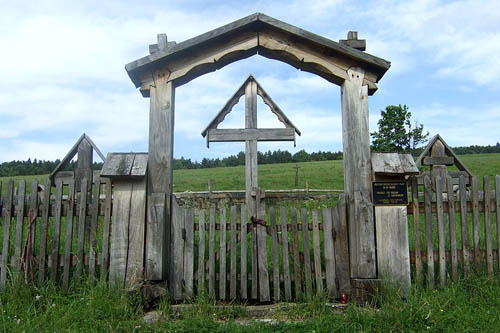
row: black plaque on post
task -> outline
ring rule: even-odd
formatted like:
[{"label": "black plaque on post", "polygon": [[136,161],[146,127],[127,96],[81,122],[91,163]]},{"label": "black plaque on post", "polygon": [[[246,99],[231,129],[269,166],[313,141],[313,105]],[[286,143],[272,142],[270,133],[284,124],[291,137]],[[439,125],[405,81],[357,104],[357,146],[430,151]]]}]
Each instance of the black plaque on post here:
[{"label": "black plaque on post", "polygon": [[402,181],[400,182],[373,182],[373,201],[374,205],[408,205],[408,197],[407,182]]}]

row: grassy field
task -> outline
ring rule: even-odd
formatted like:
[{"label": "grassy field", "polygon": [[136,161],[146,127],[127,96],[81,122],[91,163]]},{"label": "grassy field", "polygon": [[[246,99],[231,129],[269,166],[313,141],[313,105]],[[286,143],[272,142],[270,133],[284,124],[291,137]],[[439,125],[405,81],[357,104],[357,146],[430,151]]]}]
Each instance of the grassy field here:
[{"label": "grassy field", "polygon": [[[261,165],[259,167],[259,186],[264,189],[291,189],[295,187],[296,164],[299,168],[299,188],[305,188],[307,182],[310,189],[343,189],[343,160],[331,161]],[[208,181],[211,181],[213,190],[243,190],[245,186],[245,171],[244,166],[186,170],[175,170],[173,188],[175,192],[192,191],[207,191]],[[481,186],[483,175],[495,176],[500,173],[500,154],[475,154],[458,156],[471,172],[479,177]],[[0,181],[5,183],[7,179],[25,179],[30,182],[35,179],[42,183],[46,180],[47,175],[31,176],[0,177]],[[6,186],[2,187],[2,193],[6,192]]]},{"label": "grassy field", "polygon": [[[122,291],[112,290],[103,284],[93,285],[87,282],[74,286],[67,295],[52,286],[30,287],[23,284],[11,286],[4,291],[0,291],[0,331],[110,331],[119,332],[142,331],[213,332],[319,332],[344,331],[361,332],[412,331],[497,331],[500,326],[500,313],[496,311],[500,306],[500,280],[497,272],[492,279],[479,273],[467,279],[433,290],[415,287],[404,299],[397,290],[387,289],[379,299],[379,307],[360,307],[350,304],[342,313],[332,309],[325,299],[316,298],[275,314],[270,319],[276,320],[272,323],[257,322],[248,316],[244,307],[235,305],[225,310],[216,309],[214,302],[206,299],[193,300],[193,307],[181,317],[176,316],[166,300],[161,301],[159,309],[162,313],[162,320],[155,324],[145,324],[142,319],[144,313],[140,304],[131,304]],[[192,170],[175,170],[174,175],[174,191],[191,191],[206,190],[209,178],[214,190],[244,189],[244,167]],[[304,188],[307,182],[310,188],[343,188],[343,161],[327,161],[321,162],[299,163],[299,187]],[[260,186],[266,189],[287,189],[295,187],[295,164],[276,164],[259,166]],[[481,179],[485,175],[493,176],[500,173],[500,154],[460,155],[461,160]],[[46,176],[13,177],[29,180],[36,178],[43,183]],[[1,191],[5,191],[5,178],[0,178],[4,185]]]},{"label": "grassy field", "polygon": [[50,286],[35,288],[20,284],[0,293],[0,329],[5,332],[77,331],[88,332],[106,331],[115,332],[147,332],[158,331],[181,332],[352,332],[377,332],[454,331],[497,332],[500,326],[500,314],[497,310],[500,306],[500,285],[498,277],[490,278],[477,274],[466,280],[461,280],[456,284],[433,290],[414,288],[404,297],[395,289],[386,289],[378,299],[378,307],[361,307],[351,304],[341,311],[333,309],[325,299],[317,298],[283,309],[267,317],[267,323],[250,318],[243,306],[234,305],[224,309],[216,308],[214,302],[204,299],[193,300],[192,306],[180,316],[175,314],[166,300],[161,301],[158,309],[162,315],[159,322],[148,324],[142,320],[144,313],[140,303],[127,299],[123,292],[110,289],[103,284],[93,286],[88,283],[65,294]]}]

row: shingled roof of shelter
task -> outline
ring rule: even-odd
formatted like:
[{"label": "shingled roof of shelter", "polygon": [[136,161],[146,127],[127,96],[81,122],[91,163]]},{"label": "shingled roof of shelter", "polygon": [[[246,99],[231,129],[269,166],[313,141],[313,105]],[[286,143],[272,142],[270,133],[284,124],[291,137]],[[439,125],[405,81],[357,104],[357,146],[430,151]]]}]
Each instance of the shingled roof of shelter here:
[{"label": "shingled roof of shelter", "polygon": [[[151,54],[136,60],[126,65],[125,67],[129,76],[137,88],[141,86],[141,75],[167,64],[171,61],[187,56],[202,55],[206,47],[215,43],[222,43],[230,38],[250,32],[258,33],[264,31],[281,33],[285,33],[293,39],[306,43],[324,54],[334,57],[344,57],[352,60],[362,67],[367,68],[376,73],[376,83],[383,76],[390,66],[390,62],[351,47],[291,25],[261,13],[255,13],[248,16],[180,43],[168,42],[165,49],[159,49]],[[263,47],[259,44],[255,49],[250,50],[248,56],[259,53],[259,49]]]}]

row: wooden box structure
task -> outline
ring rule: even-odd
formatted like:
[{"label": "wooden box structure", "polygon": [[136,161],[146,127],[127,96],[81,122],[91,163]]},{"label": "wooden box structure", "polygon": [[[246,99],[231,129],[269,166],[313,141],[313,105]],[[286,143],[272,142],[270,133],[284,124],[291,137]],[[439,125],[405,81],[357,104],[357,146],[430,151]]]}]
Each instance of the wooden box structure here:
[{"label": "wooden box structure", "polygon": [[122,287],[126,286],[126,282],[142,279],[144,275],[144,256],[146,205],[146,176],[148,157],[147,153],[109,153],[101,171],[101,177],[106,177],[112,179],[113,189],[113,204],[109,278],[110,284]]},{"label": "wooden box structure", "polygon": [[374,182],[373,189],[377,251],[378,276],[394,283],[407,290],[411,284],[409,248],[407,213],[408,195],[407,177],[411,175],[417,175],[419,171],[411,154],[395,153],[382,153],[372,152],[371,159]]}]

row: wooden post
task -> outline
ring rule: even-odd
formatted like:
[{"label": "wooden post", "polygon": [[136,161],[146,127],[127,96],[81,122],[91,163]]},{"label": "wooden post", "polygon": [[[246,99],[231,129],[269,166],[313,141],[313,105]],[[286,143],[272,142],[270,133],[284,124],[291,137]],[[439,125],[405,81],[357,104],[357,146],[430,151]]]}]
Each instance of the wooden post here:
[{"label": "wooden post", "polygon": [[[434,179],[439,176],[442,182],[447,178],[448,174],[447,167],[445,163],[448,162],[444,159],[449,159],[445,152],[445,148],[443,143],[438,139],[432,147],[431,152],[431,159],[436,162],[430,166],[431,173],[432,179]],[[447,163],[447,165],[453,165],[453,159],[451,159],[451,163]],[[436,186],[435,181],[433,181],[433,189]]]},{"label": "wooden post", "polygon": [[[257,151],[257,140],[245,139],[245,154],[246,204],[250,211],[251,216],[257,216],[257,207],[256,198],[252,198],[252,189],[257,188],[258,186]],[[251,81],[246,87],[245,96],[245,129],[257,128],[257,86],[255,82]],[[252,287],[251,298],[257,298],[258,284],[258,265],[257,260],[258,256],[257,251],[257,236],[256,227],[252,226],[252,260],[251,265]]]},{"label": "wooden post", "polygon": [[161,70],[154,73],[154,84],[150,88],[149,156],[148,163],[148,173],[147,200],[148,204],[147,215],[147,243],[146,266],[146,276],[148,280],[171,280],[171,276],[167,276],[169,266],[171,214],[171,200],[173,176],[173,157],[175,89],[172,82],[168,82],[169,72]]},{"label": "wooden post", "polygon": [[92,174],[93,154],[93,149],[89,142],[84,139],[79,143],[77,151],[77,166],[75,172],[75,188],[80,191],[81,187],[81,179],[86,178],[88,183],[86,188],[91,189],[92,180],[93,172]]},{"label": "wooden post", "polygon": [[349,68],[348,77],[342,85],[341,89],[344,163],[344,187],[348,200],[349,242],[350,248],[351,278],[373,279],[377,277],[375,254],[375,233],[373,213],[373,206],[371,200],[371,175],[368,102],[368,86],[363,85],[364,75],[364,70],[359,68]]},{"label": "wooden post", "polygon": [[[252,189],[257,188],[258,186],[257,151],[257,140],[253,140],[247,139],[245,142],[245,156],[246,160],[245,164],[246,166],[245,170],[246,182],[246,203],[249,208],[250,206],[251,215],[256,216],[257,214],[255,205],[252,200]],[[248,129],[253,129],[257,128],[257,87],[256,83],[252,81],[247,85],[245,95],[245,127]]]}]

